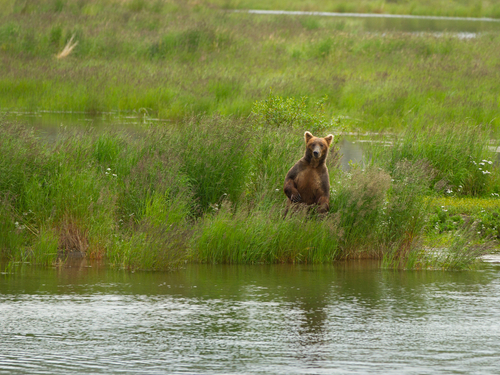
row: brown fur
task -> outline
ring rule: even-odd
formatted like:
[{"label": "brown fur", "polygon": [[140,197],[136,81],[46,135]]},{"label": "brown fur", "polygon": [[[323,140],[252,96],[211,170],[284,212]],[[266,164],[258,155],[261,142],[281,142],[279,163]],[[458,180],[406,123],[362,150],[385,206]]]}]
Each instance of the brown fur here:
[{"label": "brown fur", "polygon": [[288,197],[287,212],[290,205],[294,203],[302,203],[306,205],[318,205],[318,213],[326,213],[329,209],[329,194],[330,188],[328,170],[325,163],[329,148],[332,142],[333,138],[331,134],[324,138],[314,137],[310,132],[306,131],[304,135],[306,144],[306,151],[304,157],[299,160],[288,172],[285,179],[284,188],[284,193]]}]

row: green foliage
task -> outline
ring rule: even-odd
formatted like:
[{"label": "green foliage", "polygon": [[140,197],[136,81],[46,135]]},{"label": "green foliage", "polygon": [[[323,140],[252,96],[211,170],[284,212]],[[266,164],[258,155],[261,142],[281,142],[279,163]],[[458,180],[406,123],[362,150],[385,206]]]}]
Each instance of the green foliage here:
[{"label": "green foliage", "polygon": [[95,142],[94,157],[99,163],[106,165],[106,164],[110,165],[115,164],[120,154],[120,151],[124,148],[123,142],[120,142],[120,139],[105,134],[98,137],[97,141]]},{"label": "green foliage", "polygon": [[492,240],[496,241],[500,239],[500,202],[496,196],[489,198],[444,198],[432,200],[432,208],[429,217],[429,231],[436,233],[452,233],[455,231],[462,230],[471,223],[475,223],[476,232],[475,233],[477,239],[484,242]]},{"label": "green foliage", "polygon": [[278,95],[273,95],[272,90],[266,100],[254,102],[253,112],[257,126],[285,127],[307,129],[313,132],[322,130],[330,124],[325,114],[324,105],[328,98],[327,95],[314,104],[312,111],[308,108],[308,97],[302,97],[298,100],[292,97],[284,98]]},{"label": "green foliage", "polygon": [[[169,158],[159,138],[147,137],[145,143],[135,143],[129,138],[119,134],[104,134],[98,137],[88,134],[65,137],[55,144],[49,144],[36,138],[20,126],[3,124],[1,134],[4,141],[0,146],[1,163],[0,168],[0,196],[5,205],[1,213],[6,225],[0,226],[2,240],[0,247],[6,255],[15,259],[28,259],[45,264],[57,258],[57,248],[61,253],[77,251],[85,253],[89,256],[102,257],[106,248],[112,245],[114,237],[129,238],[135,227],[151,227],[155,232],[160,224],[183,221],[189,218],[193,205],[186,180],[179,173],[179,168],[167,168],[174,160]],[[168,171],[162,175],[157,172],[166,166]],[[166,234],[158,237],[157,242],[165,241]],[[169,268],[170,264],[156,265]],[[168,207],[164,213],[162,206]],[[51,248],[44,252],[43,247]]]},{"label": "green foliage", "polygon": [[26,240],[25,235],[26,231],[24,231],[25,227],[17,221],[11,210],[9,203],[4,196],[0,206],[0,258],[3,258],[12,254],[12,253],[24,248]]},{"label": "green foliage", "polygon": [[58,245],[59,239],[56,233],[52,229],[48,229],[41,227],[37,237],[31,249],[28,249],[24,255],[19,259],[25,262],[30,262],[37,264],[48,266],[52,265],[56,261],[58,254]]},{"label": "green foliage", "polygon": [[58,49],[61,47],[62,31],[62,29],[60,25],[55,25],[51,28],[49,36],[49,44]]},{"label": "green foliage", "polygon": [[240,209],[234,212],[228,203],[222,205],[217,215],[205,216],[198,224],[191,241],[192,255],[194,259],[201,262],[216,263],[283,263],[287,262],[296,263],[303,263],[327,262],[337,259],[341,254],[337,239],[335,221],[330,219],[323,221],[310,218],[305,211],[290,215],[286,219],[282,218],[283,207],[277,206],[262,208],[257,208],[249,212],[245,209]]},{"label": "green foliage", "polygon": [[198,52],[203,51],[208,52],[216,48],[227,45],[229,43],[229,39],[224,35],[216,33],[213,29],[203,28],[195,28],[177,32],[168,33],[159,41],[152,44],[149,49],[149,56],[152,58],[170,58],[179,54],[187,54],[191,55]]},{"label": "green foliage", "polygon": [[490,244],[480,244],[475,240],[477,237],[476,233],[478,229],[477,222],[473,222],[466,225],[453,233],[446,247],[433,250],[421,255],[419,261],[422,268],[449,270],[463,270],[472,269],[477,266],[479,256],[485,254]]},{"label": "green foliage", "polygon": [[393,171],[400,160],[428,163],[433,176],[429,181],[429,187],[440,193],[477,196],[489,193],[489,180],[491,179],[493,154],[488,148],[489,140],[486,132],[481,128],[465,124],[439,125],[423,129],[410,127],[401,135],[400,139],[395,141],[388,157],[389,169]]},{"label": "green foliage", "polygon": [[339,227],[342,228],[340,233],[344,246],[349,247],[349,250],[356,251],[366,243],[375,242],[378,238],[378,233],[374,229],[383,224],[382,213],[390,185],[390,176],[386,172],[371,168],[367,170],[356,169],[351,173],[345,174],[342,179],[337,180],[331,187],[330,212],[339,215]]},{"label": "green foliage", "polygon": [[305,148],[305,144],[302,131],[295,131],[291,132],[267,127],[265,128],[255,129],[250,147],[251,159],[251,166],[247,178],[245,193],[245,199],[249,202],[259,202],[260,205],[267,205],[272,206],[281,203],[284,197],[283,192],[283,186],[284,178],[289,169],[303,156]]},{"label": "green foliage", "polygon": [[432,177],[432,171],[426,163],[422,162],[413,163],[406,160],[401,160],[396,165],[392,174],[392,184],[386,204],[383,210],[382,223],[382,240],[387,250],[383,255],[383,262],[385,267],[404,268],[411,269],[419,267],[418,263],[421,259],[422,253],[421,239],[428,222],[429,202],[425,198],[427,192],[429,181]]},{"label": "green foliage", "polygon": [[[58,253],[61,259],[71,252],[81,252],[90,257],[107,257],[115,266],[130,269],[168,270],[188,260],[219,263],[327,262],[348,257],[367,256],[382,259],[387,267],[410,268],[429,267],[438,268],[441,261],[458,268],[452,258],[456,255],[464,266],[474,260],[458,252],[431,262],[420,244],[426,224],[442,226],[442,230],[456,229],[447,226],[453,218],[429,209],[428,193],[437,168],[428,160],[441,160],[419,157],[396,160],[392,151],[391,168],[385,171],[375,160],[364,170],[358,167],[346,172],[335,168],[335,152],[327,159],[331,180],[330,213],[317,216],[313,210],[299,209],[283,218],[285,197],[282,191],[283,179],[288,169],[304,154],[303,130],[269,126],[255,127],[255,120],[216,116],[199,116],[166,128],[148,124],[131,135],[118,131],[67,133],[61,133],[56,143],[38,138],[24,127],[3,123],[0,129],[0,197],[2,201],[0,232],[0,252],[11,259],[47,264],[54,262]],[[498,236],[499,217],[480,211],[475,231],[467,235],[485,238]],[[450,171],[461,164],[455,163],[446,170]],[[470,249],[475,249],[475,243],[471,241]],[[491,163],[492,175],[496,167]]]},{"label": "green foliage", "polygon": [[190,234],[186,224],[190,213],[189,197],[181,194],[174,197],[156,192],[147,198],[140,214],[140,219],[133,231],[120,236],[116,235],[114,243],[110,245],[107,255],[110,262],[117,266],[129,269],[168,270],[176,267],[186,260],[186,243]]},{"label": "green foliage", "polygon": [[53,0],[53,10],[55,13],[59,13],[63,10],[65,3],[65,1],[63,0]]},{"label": "green foliage", "polygon": [[405,241],[409,243],[419,236],[424,228],[429,204],[425,198],[429,181],[432,177],[432,169],[425,163],[421,162],[413,163],[407,160],[401,160],[396,165],[391,175],[392,179],[392,184],[386,204],[384,208],[384,215],[386,219],[384,223],[385,231],[384,236],[391,241]]},{"label": "green foliage", "polygon": [[[137,0],[120,3],[47,0],[8,3],[4,9],[16,16],[4,16],[0,25],[0,71],[5,72],[0,79],[0,108],[15,110],[83,111],[95,114],[112,111],[138,111],[145,107],[151,115],[176,120],[199,114],[249,115],[253,107],[264,123],[280,126],[329,127],[332,118],[340,118],[354,130],[400,130],[409,125],[419,127],[423,124],[460,123],[467,118],[472,127],[483,123],[496,130],[500,123],[497,117],[499,81],[496,67],[498,38],[493,34],[484,33],[466,40],[448,35],[441,37],[390,32],[378,34],[364,32],[359,22],[330,18],[262,16],[222,11],[216,6],[206,7],[189,2],[150,2]],[[78,44],[66,58],[55,59],[73,35]],[[356,4],[337,4],[342,9],[358,8]],[[325,97],[329,98],[318,109],[314,105]],[[265,105],[270,86],[274,90]],[[364,4],[366,10],[373,9],[373,4]],[[266,114],[266,107],[278,109]],[[285,4],[299,9],[299,4]]]},{"label": "green foliage", "polygon": [[195,118],[188,121],[172,136],[174,152],[178,154],[181,159],[182,166],[181,170],[186,175],[193,190],[200,212],[204,212],[214,207],[226,198],[235,204],[244,192],[246,179],[250,168],[250,162],[246,155],[251,135],[251,129],[242,120],[233,120],[216,116],[212,118]]},{"label": "green foliage", "polygon": [[[250,7],[248,1],[152,2],[137,0],[122,2],[47,0],[24,1],[0,0],[0,107],[5,110],[83,111],[94,114],[113,110],[148,114],[175,120],[163,128],[147,125],[132,136],[119,132],[64,134],[53,143],[40,139],[24,127],[0,122],[0,252],[10,258],[50,264],[56,254],[78,250],[95,257],[108,256],[114,264],[128,268],[169,269],[191,257],[202,262],[319,262],[359,255],[383,258],[387,266],[405,268],[432,267],[459,268],[474,261],[476,241],[499,237],[497,209],[470,212],[441,208],[428,211],[426,196],[436,191],[444,197],[496,197],[500,192],[500,175],[487,141],[499,127],[498,36],[486,32],[466,41],[457,37],[391,33],[365,33],[360,22],[325,18],[260,16],[219,10]],[[320,218],[306,211],[282,219],[283,180],[287,171],[304,153],[304,129],[320,135],[335,131],[341,123],[352,130],[406,130],[388,147],[370,150],[373,166],[345,173],[335,169],[333,159],[328,159],[332,189],[330,214]],[[376,12],[474,16],[499,14],[497,4],[480,4],[475,0],[421,4],[406,2],[293,2],[256,0],[250,5],[262,8],[355,12]],[[472,221],[475,229],[447,244],[446,257],[426,258],[419,241],[428,218],[427,235],[454,235]],[[78,45],[66,58],[55,58],[73,36]]]},{"label": "green foliage", "polygon": [[[430,2],[428,1],[411,1],[387,0],[383,1],[363,0],[356,1],[340,0],[332,0],[327,2],[318,0],[304,1],[276,0],[206,0],[202,3],[210,4],[213,7],[217,6],[223,9],[262,9],[307,11],[353,13],[399,14],[418,15],[427,15],[461,17],[489,17],[498,18],[499,12],[497,3],[478,0],[469,0],[453,1],[439,0]],[[308,19],[311,17],[303,16]]]},{"label": "green foliage", "polygon": [[317,58],[324,58],[328,56],[334,47],[333,42],[331,38],[326,38],[316,43],[312,48],[312,55]]},{"label": "green foliage", "polygon": [[320,28],[320,23],[317,17],[304,17],[300,19],[300,22],[303,27],[308,30],[315,30],[319,28]]},{"label": "green foliage", "polygon": [[430,215],[429,220],[429,225],[435,230],[439,233],[450,231],[455,231],[459,229],[463,226],[464,221],[462,217],[458,215],[449,215],[444,207],[436,209],[434,214]]}]

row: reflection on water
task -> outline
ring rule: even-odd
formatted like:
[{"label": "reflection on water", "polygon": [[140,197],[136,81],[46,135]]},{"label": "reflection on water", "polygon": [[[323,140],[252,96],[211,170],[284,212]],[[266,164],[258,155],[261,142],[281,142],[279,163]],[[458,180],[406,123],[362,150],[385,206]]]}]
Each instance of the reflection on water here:
[{"label": "reflection on water", "polygon": [[170,120],[150,117],[146,110],[126,113],[120,112],[105,112],[97,114],[91,114],[83,112],[68,112],[46,111],[37,110],[32,112],[28,111],[10,111],[4,112],[0,111],[0,118],[13,122],[18,122],[31,127],[37,131],[37,134],[49,140],[55,140],[62,136],[66,136],[70,133],[76,133],[84,131],[91,131],[124,130],[132,133],[152,124],[163,124],[170,123]]},{"label": "reflection on water", "polygon": [[363,31],[375,31],[426,32],[445,32],[456,33],[465,38],[470,37],[469,33],[474,33],[496,31],[500,31],[500,19],[488,18],[456,17],[427,16],[409,15],[377,14],[345,13],[321,12],[293,11],[266,10],[250,10],[246,11],[237,11],[251,14],[296,16],[303,17],[332,17],[339,20],[350,20],[354,19],[361,23]]},{"label": "reflection on water", "polygon": [[107,269],[83,262],[70,268],[54,269],[25,268],[0,275],[0,373],[115,373],[165,374],[180,373],[200,374],[239,373],[280,374],[383,373],[495,373],[500,357],[500,297],[499,267],[491,265],[479,272],[381,271],[375,262],[355,262],[317,266],[215,266],[193,265],[175,273],[131,273]]}]

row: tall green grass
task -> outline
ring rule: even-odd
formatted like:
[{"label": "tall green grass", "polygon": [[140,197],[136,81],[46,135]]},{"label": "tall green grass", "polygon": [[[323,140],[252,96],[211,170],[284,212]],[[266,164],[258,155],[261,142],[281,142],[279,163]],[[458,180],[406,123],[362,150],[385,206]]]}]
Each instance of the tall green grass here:
[{"label": "tall green grass", "polygon": [[[339,26],[339,19],[316,19],[288,16],[261,16],[224,11],[224,3],[211,7],[179,1],[150,2],[60,1],[56,7],[53,1],[31,1],[22,6],[8,1],[0,18],[0,72],[0,110],[5,111],[29,110],[74,111],[97,113],[114,110],[125,112],[145,110],[151,115],[176,120],[200,114],[217,114],[244,117],[250,114],[255,101],[267,99],[270,88],[276,96],[295,101],[307,96],[311,104],[322,100],[326,123],[341,118],[345,126],[357,130],[400,130],[410,126],[420,127],[425,124],[462,122],[467,118],[471,126],[484,125],[498,130],[498,109],[499,75],[497,67],[499,38],[493,33],[484,33],[468,40],[445,34],[441,36],[404,34],[390,32],[382,34],[366,33],[360,24],[350,21]],[[391,8],[406,8],[409,13],[420,13],[406,3],[363,2],[362,8],[372,12],[380,3],[389,13]],[[332,8],[335,4],[282,2],[290,8]],[[73,36],[78,44],[67,58],[55,58]],[[484,5],[481,11],[492,11],[493,7]],[[443,2],[441,9],[450,9]],[[471,1],[467,7],[479,4]],[[437,10],[426,7],[432,14]]]},{"label": "tall green grass", "polygon": [[381,149],[385,155],[378,155],[382,159],[387,160],[389,171],[395,171],[399,162],[405,160],[416,162],[424,162],[428,164],[429,186],[437,192],[452,195],[459,195],[482,196],[489,192],[495,192],[498,188],[499,177],[493,165],[496,160],[496,152],[490,148],[490,138],[491,134],[486,127],[473,126],[469,122],[450,124],[437,124],[433,126],[417,127],[410,126],[395,139],[393,147]]},{"label": "tall green grass", "polygon": [[[148,13],[161,15],[170,12],[177,12],[188,7],[199,12],[208,7],[223,9],[261,9],[288,10],[365,13],[429,15],[463,17],[492,17],[497,18],[500,14],[499,5],[495,2],[486,2],[479,0],[473,0],[451,1],[439,0],[431,2],[425,1],[414,2],[383,0],[363,0],[354,2],[343,0],[334,0],[326,2],[317,0],[300,1],[280,0],[265,1],[261,0],[202,0],[193,4],[178,0],[170,0],[150,2],[145,0],[130,0],[120,4],[123,9],[129,12],[130,16]],[[54,14],[59,14],[67,12],[95,16],[110,9],[117,7],[117,3],[98,0],[82,2],[70,0],[38,1],[24,3],[13,0],[2,0],[1,14],[5,15],[50,12]]]},{"label": "tall green grass", "polygon": [[[0,196],[1,200],[0,249],[2,255],[16,261],[49,264],[73,255],[107,259],[113,265],[130,269],[168,270],[187,262],[234,263],[320,263],[348,258],[367,257],[383,259],[388,266],[402,268],[435,267],[445,263],[451,268],[464,267],[472,263],[475,256],[465,257],[463,252],[453,251],[445,258],[429,261],[422,243],[426,235],[434,233],[434,209],[428,196],[436,194],[431,182],[436,174],[462,167],[452,159],[445,167],[417,153],[412,160],[406,153],[396,160],[401,142],[395,143],[388,160],[385,153],[374,154],[373,161],[363,169],[358,166],[347,172],[337,168],[338,160],[334,149],[327,160],[331,181],[330,213],[318,216],[308,210],[299,210],[284,217],[285,197],[282,191],[283,179],[288,169],[304,154],[303,132],[292,126],[261,125],[254,116],[245,120],[232,117],[193,117],[168,128],[148,124],[130,134],[122,131],[89,131],[61,133],[56,140],[42,138],[22,125],[2,122],[0,129]],[[494,214],[490,219],[483,215],[478,231],[483,234],[470,239],[470,249],[489,237],[494,224]],[[483,194],[490,194],[492,186],[487,184]],[[497,173],[496,165],[491,165],[491,174]],[[463,152],[465,145],[453,149]]]},{"label": "tall green grass", "polygon": [[[108,111],[143,113],[173,120],[160,128],[147,123],[133,133],[116,131],[64,133],[53,143],[25,127],[0,119],[0,253],[12,260],[45,264],[79,253],[92,257],[107,257],[114,266],[134,269],[170,269],[188,261],[222,263],[326,262],[349,257],[383,258],[386,266],[404,268],[463,268],[473,263],[478,244],[500,234],[496,213],[465,213],[478,220],[477,230],[448,243],[446,257],[426,258],[422,238],[462,230],[464,213],[457,208],[451,217],[445,209],[432,206],[430,197],[496,197],[500,192],[500,178],[488,139],[497,135],[499,102],[498,35],[488,32],[466,40],[447,34],[440,36],[365,32],[361,23],[351,20],[286,16],[259,16],[225,10],[250,8],[498,17],[500,7],[476,1],[426,3],[373,1],[292,2],[280,0],[260,2],[206,0],[200,2],[131,0],[119,3],[97,0],[0,1],[0,111],[74,111],[95,114]],[[396,132],[389,147],[374,146],[368,153],[372,158],[366,165],[347,172],[337,169],[338,154],[332,151],[328,160],[332,189],[329,215],[321,217],[300,211],[283,219],[283,180],[289,168],[303,155],[303,134],[306,129],[318,135],[360,130]],[[73,37],[79,43],[66,58],[56,57]]]},{"label": "tall green grass", "polygon": [[283,205],[261,208],[232,210],[229,204],[223,204],[216,215],[208,215],[198,222],[190,245],[194,260],[202,262],[215,263],[306,263],[327,262],[341,258],[342,252],[338,243],[338,234],[336,230],[335,220],[328,219],[323,221],[308,216],[306,211],[301,212],[283,219]]}]

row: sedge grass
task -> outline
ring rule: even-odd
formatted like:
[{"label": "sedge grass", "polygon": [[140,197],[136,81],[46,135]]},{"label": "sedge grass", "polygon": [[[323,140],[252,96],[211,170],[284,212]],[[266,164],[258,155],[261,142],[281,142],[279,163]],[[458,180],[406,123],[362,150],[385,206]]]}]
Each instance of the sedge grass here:
[{"label": "sedge grass", "polygon": [[[498,18],[500,14],[499,5],[495,2],[486,2],[479,0],[465,0],[452,2],[443,0],[434,1],[404,2],[377,0],[363,0],[355,2],[343,0],[333,0],[326,2],[318,0],[299,1],[281,0],[202,0],[191,4],[184,1],[169,0],[152,2],[144,0],[131,0],[119,4],[123,9],[128,11],[132,15],[144,13],[161,14],[172,12],[177,12],[188,7],[198,12],[208,7],[223,9],[260,9],[283,10],[316,11],[348,13],[405,14],[462,17],[489,17]],[[2,0],[1,15],[36,13],[41,11],[56,14],[67,12],[95,16],[112,8],[116,8],[118,3],[102,1],[97,0],[82,2],[69,0],[65,1],[41,1],[22,3],[12,0]]]},{"label": "sedge grass", "polygon": [[[429,183],[433,176],[431,167],[425,161],[404,159],[385,170],[386,160],[372,160],[372,165],[346,172],[335,168],[336,159],[333,151],[327,162],[331,171],[331,211],[321,217],[306,209],[282,218],[285,199],[282,190],[283,177],[290,166],[303,155],[304,145],[301,132],[293,127],[259,126],[252,117],[245,120],[232,117],[202,116],[186,120],[169,128],[148,125],[133,137],[121,131],[107,131],[100,135],[92,131],[70,134],[53,144],[20,125],[2,123],[0,151],[0,183],[3,206],[0,215],[4,223],[0,225],[2,254],[14,260],[28,260],[45,264],[55,261],[54,254],[78,251],[90,257],[107,257],[116,267],[162,270],[170,269],[187,261],[217,263],[319,263],[354,257],[391,258],[390,265],[402,268],[424,265],[420,244],[433,211],[428,208]],[[483,221],[478,233],[486,238],[495,230],[497,216],[492,211],[490,222]],[[469,261],[457,252],[463,264]],[[450,258],[445,258],[446,263],[454,264]]]},{"label": "sedge grass", "polygon": [[[271,87],[275,95],[296,100],[307,95],[313,104],[327,96],[324,106],[326,120],[342,118],[347,127],[366,130],[397,130],[429,123],[461,123],[468,117],[471,126],[484,125],[496,130],[499,126],[498,113],[498,35],[485,33],[471,39],[460,39],[453,36],[414,35],[388,32],[383,34],[365,33],[359,24],[338,28],[338,20],[305,21],[301,17],[248,15],[182,2],[158,2],[158,8],[146,2],[141,6],[130,6],[130,2],[89,1],[84,4],[77,1],[66,1],[62,7],[54,7],[52,1],[34,1],[22,9],[13,5],[0,19],[0,48],[3,57],[0,63],[0,109],[5,110],[38,110],[99,112],[106,111],[137,111],[142,108],[159,117],[178,120],[195,114],[249,115],[255,100],[265,100]],[[73,37],[78,44],[65,59],[55,58]],[[385,3],[385,7],[403,5]]]},{"label": "sedge grass", "polygon": [[217,214],[204,217],[198,224],[196,229],[198,233],[193,236],[191,247],[193,257],[196,261],[210,263],[305,263],[328,262],[339,258],[342,254],[338,244],[338,237],[333,219],[321,220],[310,219],[306,212],[300,212],[283,220],[283,207],[275,206],[271,210],[267,209],[263,210],[255,209],[250,212],[240,209],[233,213],[228,204],[223,204]]},{"label": "sedge grass", "polygon": [[[435,230],[461,230],[454,217],[427,206],[429,194],[493,197],[500,193],[500,179],[485,141],[498,130],[498,35],[487,32],[470,39],[426,34],[366,33],[360,22],[288,16],[260,16],[229,12],[222,9],[249,6],[244,2],[125,1],[121,3],[102,1],[41,1],[17,2],[2,0],[0,8],[0,71],[0,109],[82,111],[93,115],[105,111],[142,111],[178,122],[160,129],[149,125],[135,138],[123,133],[83,132],[51,145],[22,126],[1,123],[0,164],[0,248],[3,255],[16,259],[50,264],[56,251],[80,251],[95,257],[107,256],[115,265],[129,268],[168,269],[186,260],[219,263],[325,262],[352,256],[386,257],[388,265],[411,269],[423,264],[419,239]],[[336,170],[331,159],[331,213],[323,218],[301,212],[285,220],[280,216],[282,179],[289,167],[303,154],[303,130],[338,131],[340,126],[346,130],[404,130],[388,153],[374,151],[370,168],[347,173]],[[482,16],[497,16],[499,7],[470,0],[456,6],[374,1],[348,2],[288,2],[278,0],[259,5],[271,8],[310,10]],[[488,209],[472,213],[480,219],[475,234],[485,239],[500,235],[497,211]],[[467,264],[472,260],[452,251],[452,259],[439,260],[448,264]],[[66,50],[64,59],[55,57]]]},{"label": "sedge grass", "polygon": [[404,130],[394,142],[393,148],[380,148],[378,144],[374,144],[374,150],[379,160],[385,160],[389,169],[394,171],[396,165],[402,160],[427,163],[429,168],[429,175],[433,177],[428,179],[429,187],[440,193],[459,195],[482,196],[488,191],[495,192],[498,178],[496,172],[492,173],[494,160],[496,156],[489,146],[490,131],[483,127],[473,126],[467,121],[460,123],[437,124],[432,126],[415,127],[411,126]]}]

